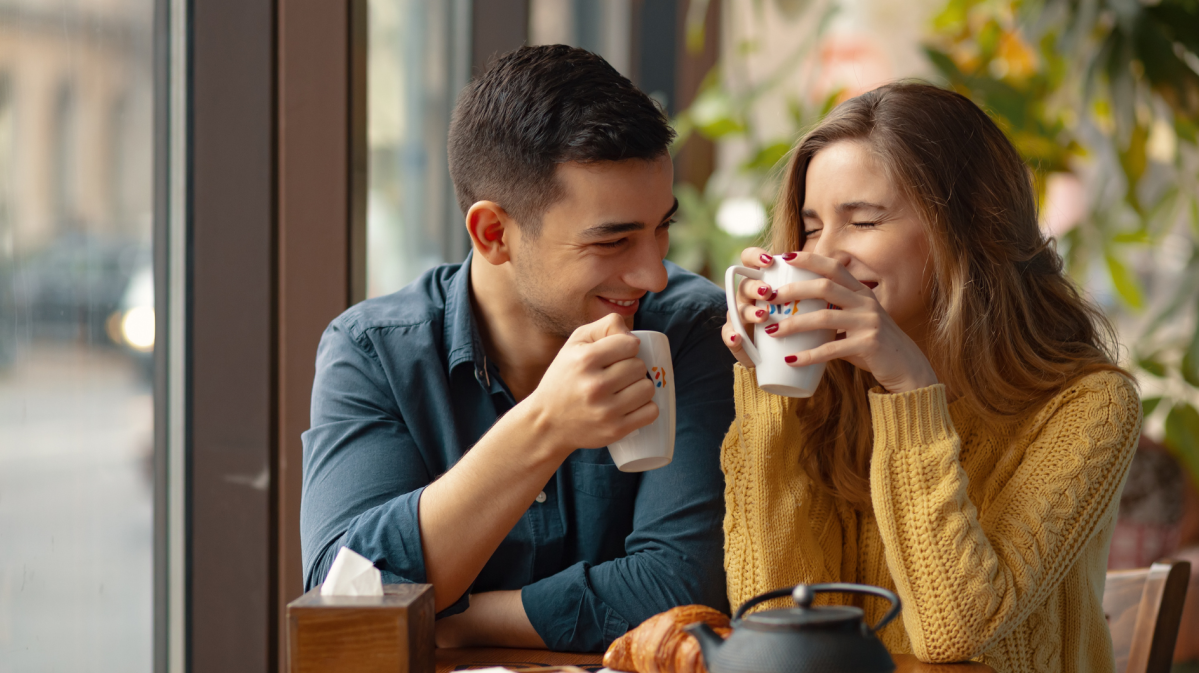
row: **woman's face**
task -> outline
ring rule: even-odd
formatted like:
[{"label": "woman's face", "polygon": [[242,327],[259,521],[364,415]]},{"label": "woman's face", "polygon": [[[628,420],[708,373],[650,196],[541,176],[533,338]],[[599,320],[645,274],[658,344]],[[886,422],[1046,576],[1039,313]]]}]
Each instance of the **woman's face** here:
[{"label": "woman's face", "polygon": [[871,288],[882,306],[901,329],[919,344],[924,345],[929,319],[929,290],[933,271],[928,240],[917,214],[871,154],[869,146],[863,141],[839,141],[813,155],[807,170],[802,214],[806,235],[803,250],[836,259],[858,280]]}]

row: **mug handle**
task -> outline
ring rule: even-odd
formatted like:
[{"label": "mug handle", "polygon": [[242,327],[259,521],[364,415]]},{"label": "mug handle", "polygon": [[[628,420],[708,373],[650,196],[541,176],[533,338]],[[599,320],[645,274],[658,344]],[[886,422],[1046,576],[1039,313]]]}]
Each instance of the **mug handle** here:
[{"label": "mug handle", "polygon": [[764,271],[738,265],[733,265],[727,269],[725,278],[726,296],[727,304],[731,319],[736,332],[742,338],[743,348],[746,354],[757,367],[761,362],[761,358],[756,347],[748,335],[738,309],[736,301],[736,289],[734,285],[735,275],[739,273],[744,276],[756,280],[764,280]]}]

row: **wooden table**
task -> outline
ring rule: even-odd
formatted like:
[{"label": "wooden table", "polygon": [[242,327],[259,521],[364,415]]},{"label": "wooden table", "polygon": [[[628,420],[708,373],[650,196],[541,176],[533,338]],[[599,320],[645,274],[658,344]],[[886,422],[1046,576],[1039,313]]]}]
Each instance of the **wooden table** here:
[{"label": "wooden table", "polygon": [[[467,648],[463,649],[437,649],[436,654],[436,673],[450,673],[461,670],[499,666],[515,669],[549,666],[572,665],[592,671],[601,669],[601,655],[568,653],[531,650],[492,648]],[[897,665],[896,673],[994,673],[991,667],[977,663],[946,664],[936,665],[919,662],[914,656],[900,654],[893,657]]]}]

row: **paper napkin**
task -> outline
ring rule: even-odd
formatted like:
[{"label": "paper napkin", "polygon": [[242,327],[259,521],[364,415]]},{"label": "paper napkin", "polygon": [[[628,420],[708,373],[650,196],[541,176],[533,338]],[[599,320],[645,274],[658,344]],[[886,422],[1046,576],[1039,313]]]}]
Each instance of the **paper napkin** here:
[{"label": "paper napkin", "polygon": [[382,596],[383,592],[380,571],[366,558],[343,545],[339,551],[320,590],[321,596]]}]

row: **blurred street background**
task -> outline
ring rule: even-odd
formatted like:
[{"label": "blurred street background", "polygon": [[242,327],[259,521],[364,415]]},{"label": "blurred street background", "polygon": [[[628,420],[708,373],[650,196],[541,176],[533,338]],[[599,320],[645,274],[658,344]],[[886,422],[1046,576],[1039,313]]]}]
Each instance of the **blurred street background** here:
[{"label": "blurred street background", "polygon": [[[1183,0],[526,0],[521,15],[492,18],[516,23],[529,44],[568,43],[598,52],[662,105],[680,134],[673,152],[680,209],[669,258],[689,269],[716,279],[744,246],[765,242],[781,170],[797,138],[839,102],[891,80],[916,77],[954,88],[982,106],[1002,126],[1034,171],[1045,232],[1054,238],[1072,276],[1112,318],[1121,334],[1123,364],[1138,377],[1144,398],[1145,436],[1124,497],[1110,567],[1142,567],[1167,555],[1199,559],[1199,217],[1199,2]],[[151,670],[153,574],[152,501],[154,302],[151,229],[153,197],[154,101],[153,0],[0,0],[0,673],[35,671],[145,672]],[[367,295],[392,293],[434,265],[462,260],[468,246],[446,169],[445,136],[457,91],[495,55],[469,52],[472,28],[462,17],[486,17],[488,0],[365,0],[367,9]],[[1190,602],[1179,641],[1179,670],[1196,670],[1199,657],[1199,601]]]}]

